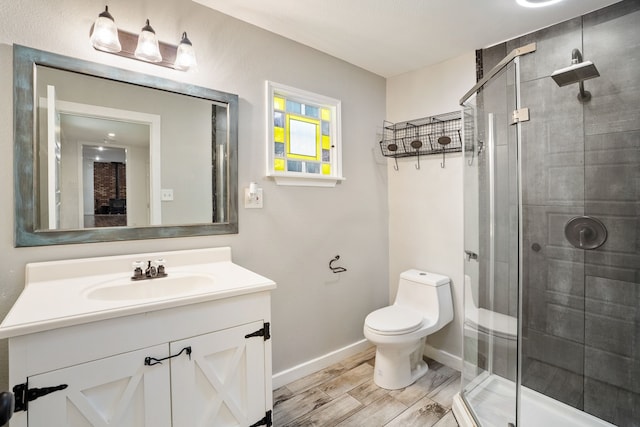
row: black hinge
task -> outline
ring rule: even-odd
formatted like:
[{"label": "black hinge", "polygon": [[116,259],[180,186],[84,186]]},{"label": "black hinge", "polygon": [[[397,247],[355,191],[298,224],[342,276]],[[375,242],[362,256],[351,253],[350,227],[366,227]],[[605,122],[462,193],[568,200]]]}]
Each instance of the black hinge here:
[{"label": "black hinge", "polygon": [[28,389],[27,382],[22,384],[19,384],[13,387],[13,391],[15,398],[15,407],[14,412],[24,411],[28,411],[28,402],[38,399],[38,398],[60,390],[66,389],[69,385],[63,384],[58,386]]},{"label": "black hinge", "polygon": [[255,423],[248,427],[252,427],[265,426],[270,427],[273,425],[272,422],[272,411],[270,410],[265,413],[265,417],[259,421]]},{"label": "black hinge", "polygon": [[263,328],[262,328],[253,333],[245,335],[245,338],[257,337],[258,336],[263,336],[265,341],[269,339],[270,339],[270,322],[265,322]]}]

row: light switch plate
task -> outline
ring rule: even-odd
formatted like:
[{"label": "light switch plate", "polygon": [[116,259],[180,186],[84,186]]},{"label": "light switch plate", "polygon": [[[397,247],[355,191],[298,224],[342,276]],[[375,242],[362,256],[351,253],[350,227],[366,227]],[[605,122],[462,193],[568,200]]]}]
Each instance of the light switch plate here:
[{"label": "light switch plate", "polygon": [[249,209],[256,208],[263,208],[263,192],[262,188],[257,188],[256,193],[253,199],[249,196],[249,188],[245,188],[244,199],[244,206]]}]

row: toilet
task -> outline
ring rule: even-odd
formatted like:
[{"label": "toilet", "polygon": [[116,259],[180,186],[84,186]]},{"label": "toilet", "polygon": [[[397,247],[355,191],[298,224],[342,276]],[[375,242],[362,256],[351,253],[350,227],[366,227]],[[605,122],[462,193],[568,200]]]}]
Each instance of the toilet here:
[{"label": "toilet", "polygon": [[437,274],[412,269],[401,273],[398,290],[393,305],[376,310],[366,317],[364,325],[364,335],[369,341],[377,346],[375,359],[374,378],[375,385],[387,389],[398,389],[407,387],[427,372],[428,368],[422,357],[426,336],[441,329],[453,319],[453,309],[449,277]]}]

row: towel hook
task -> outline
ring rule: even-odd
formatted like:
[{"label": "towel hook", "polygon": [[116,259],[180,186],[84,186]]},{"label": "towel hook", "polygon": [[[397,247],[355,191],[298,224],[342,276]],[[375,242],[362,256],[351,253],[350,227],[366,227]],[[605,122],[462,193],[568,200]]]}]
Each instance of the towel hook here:
[{"label": "towel hook", "polygon": [[329,267],[333,273],[337,273],[346,272],[347,270],[346,268],[338,266],[339,267],[333,267],[333,263],[340,259],[340,257],[341,256],[337,255],[329,262]]},{"label": "towel hook", "polygon": [[422,141],[420,140],[420,136],[418,126],[408,123],[407,126],[412,126],[414,130],[414,135],[410,143],[410,145],[415,151],[417,159],[417,163],[414,167],[418,170],[420,170],[420,150],[423,145]]},{"label": "towel hook", "polygon": [[451,143],[451,139],[447,134],[446,136],[445,127],[446,126],[444,122],[442,122],[442,135],[438,138],[437,143],[441,146],[443,157],[441,164],[441,168],[445,168],[445,156],[446,146]]},{"label": "towel hook", "polygon": [[[395,141],[393,142],[388,144],[387,146],[387,150],[393,153],[394,153],[393,156],[395,161],[395,165],[393,166],[394,170],[398,171],[399,169],[397,158],[398,157],[396,151],[398,150],[398,146],[396,142]],[[383,142],[384,141],[379,142],[382,144]]]}]

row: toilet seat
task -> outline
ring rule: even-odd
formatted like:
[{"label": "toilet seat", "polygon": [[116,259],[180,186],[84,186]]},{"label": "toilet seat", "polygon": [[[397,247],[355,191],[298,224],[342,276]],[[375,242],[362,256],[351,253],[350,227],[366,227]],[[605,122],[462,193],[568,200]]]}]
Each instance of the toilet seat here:
[{"label": "toilet seat", "polygon": [[369,314],[365,320],[365,325],[379,334],[384,335],[397,335],[409,333],[419,329],[423,321],[423,317],[421,313],[405,307],[403,308],[393,305],[376,310]]}]

